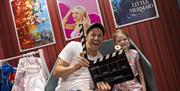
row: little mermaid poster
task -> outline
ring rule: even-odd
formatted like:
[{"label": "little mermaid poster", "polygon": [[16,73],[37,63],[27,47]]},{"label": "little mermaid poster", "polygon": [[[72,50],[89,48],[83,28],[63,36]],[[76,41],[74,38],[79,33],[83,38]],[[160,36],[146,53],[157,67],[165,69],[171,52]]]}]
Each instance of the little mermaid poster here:
[{"label": "little mermaid poster", "polygon": [[116,27],[117,28],[130,25],[138,23],[149,20],[154,19],[159,17],[155,0],[109,0],[112,12],[113,17]]}]

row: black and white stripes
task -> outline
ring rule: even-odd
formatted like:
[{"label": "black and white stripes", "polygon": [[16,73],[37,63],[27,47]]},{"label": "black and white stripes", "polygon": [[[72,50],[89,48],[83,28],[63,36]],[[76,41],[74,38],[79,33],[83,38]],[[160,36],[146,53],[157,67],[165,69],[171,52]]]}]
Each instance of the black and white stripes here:
[{"label": "black and white stripes", "polygon": [[119,55],[122,54],[123,50],[121,50],[108,54],[107,55],[97,59],[98,60],[94,60],[93,63],[94,64],[98,63],[104,60],[107,60],[111,58]]},{"label": "black and white stripes", "polygon": [[85,32],[84,31],[83,24],[81,24],[79,25],[80,29],[80,37],[83,49],[83,51],[85,54],[84,53],[84,58],[88,59],[87,56],[86,43]]}]

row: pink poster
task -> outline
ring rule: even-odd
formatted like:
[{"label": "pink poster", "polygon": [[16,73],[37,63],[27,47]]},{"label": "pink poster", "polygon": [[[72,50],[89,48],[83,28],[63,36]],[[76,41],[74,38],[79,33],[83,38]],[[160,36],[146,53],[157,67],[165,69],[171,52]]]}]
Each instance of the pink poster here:
[{"label": "pink poster", "polygon": [[99,0],[57,0],[58,7],[59,9],[59,13],[61,17],[61,20],[63,28],[63,32],[66,40],[70,40],[81,37],[79,35],[79,33],[80,29],[79,24],[83,24],[85,30],[86,29],[87,29],[90,24],[95,23],[102,23],[102,18],[100,12],[98,1]]}]

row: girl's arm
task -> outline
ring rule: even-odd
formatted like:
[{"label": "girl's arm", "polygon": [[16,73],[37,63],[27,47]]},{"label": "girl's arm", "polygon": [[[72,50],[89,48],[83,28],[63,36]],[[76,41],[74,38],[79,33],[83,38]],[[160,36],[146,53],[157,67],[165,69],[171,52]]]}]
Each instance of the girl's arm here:
[{"label": "girl's arm", "polygon": [[143,71],[142,73],[142,69],[139,61],[139,56],[137,52],[136,62],[137,68],[139,75],[140,82],[142,86],[142,91],[146,91],[146,87]]}]

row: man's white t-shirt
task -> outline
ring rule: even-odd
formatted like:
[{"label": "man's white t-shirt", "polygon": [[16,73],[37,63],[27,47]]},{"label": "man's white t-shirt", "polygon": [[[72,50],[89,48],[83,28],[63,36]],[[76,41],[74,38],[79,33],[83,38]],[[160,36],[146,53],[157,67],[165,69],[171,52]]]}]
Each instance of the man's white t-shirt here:
[{"label": "man's white t-shirt", "polygon": [[[89,72],[88,68],[82,67],[81,69],[76,71],[70,75],[66,78],[60,78],[58,84],[57,88],[56,86],[56,91],[72,91],[76,90],[87,91],[92,91],[94,86],[93,82],[91,78],[91,76]],[[82,51],[82,44],[79,42],[78,42],[73,41],[66,45],[66,46],[61,52],[58,56],[58,57],[62,59],[66,62],[70,64],[72,64],[76,63],[76,60],[74,60]],[[97,59],[98,58],[103,56],[101,55],[99,51],[98,54],[94,57],[88,55],[88,59],[93,60]]]}]

